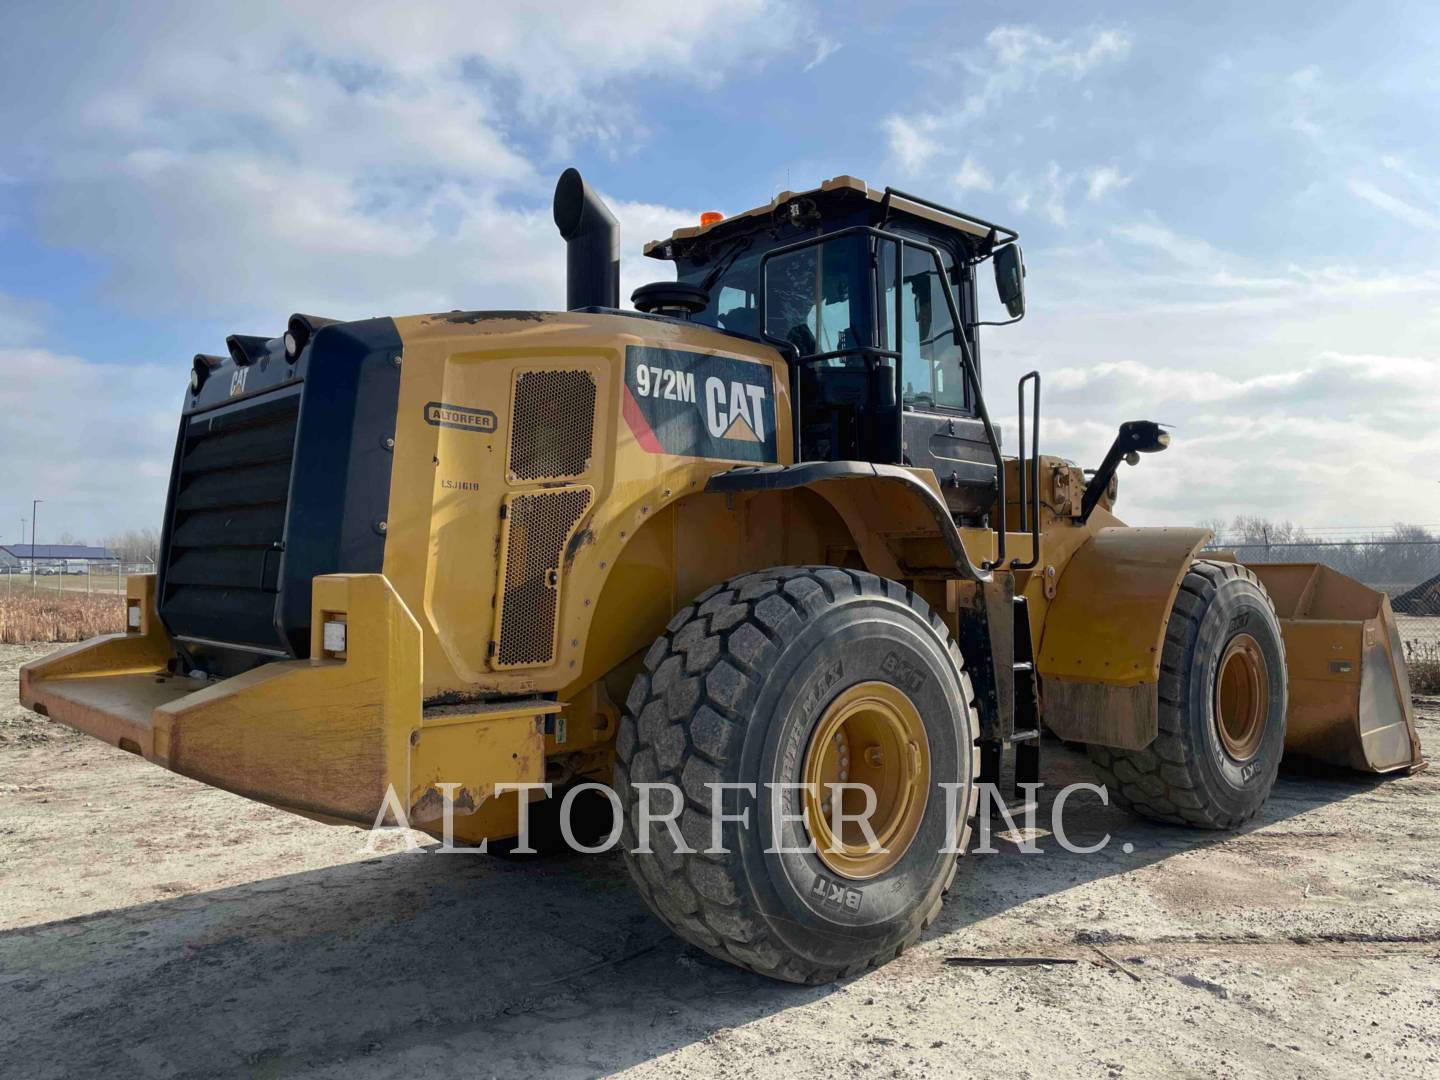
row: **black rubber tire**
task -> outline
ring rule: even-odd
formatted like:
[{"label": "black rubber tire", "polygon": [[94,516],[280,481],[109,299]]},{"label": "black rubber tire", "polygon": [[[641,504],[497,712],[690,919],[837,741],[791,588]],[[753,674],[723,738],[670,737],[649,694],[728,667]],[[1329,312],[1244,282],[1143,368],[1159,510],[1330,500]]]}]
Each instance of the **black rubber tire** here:
[{"label": "black rubber tire", "polygon": [[[629,871],[653,912],[683,939],[729,962],[776,979],[813,984],[828,982],[897,956],[935,919],[955,873],[957,856],[942,852],[948,835],[963,851],[975,808],[978,716],[962,660],[942,621],[912,591],[870,574],[827,567],[781,567],[740,576],[705,592],[676,615],[649,651],[629,695],[618,731],[615,785],[623,810],[622,842]],[[900,686],[916,705],[929,738],[932,782],[917,836],[895,867],[865,882],[838,878],[813,854],[766,854],[773,818],[767,797],[748,801],[751,828],[722,824],[724,853],[712,853],[709,784],[799,781],[806,740],[830,701],[849,686],[876,679]],[[673,782],[686,793],[678,826],[691,852],[681,852],[663,824],[649,828],[650,854],[637,853],[638,801],[632,783]],[[941,782],[955,783],[959,822],[948,821]],[[798,824],[783,834],[786,846],[804,846],[809,837]],[[726,812],[740,810],[739,792],[730,792]]]},{"label": "black rubber tire", "polygon": [[[1287,704],[1287,680],[1284,647],[1272,600],[1255,575],[1240,564],[1196,560],[1185,576],[1169,617],[1163,649],[1159,685],[1159,735],[1147,748],[1136,751],[1090,745],[1088,755],[1114,803],[1154,820],[1211,829],[1234,829],[1253,817],[1265,802],[1274,784],[1284,748]],[[1253,636],[1265,658],[1270,691],[1261,741],[1254,754],[1241,763],[1227,753],[1216,730],[1214,689],[1220,660],[1231,640],[1242,632]]]}]

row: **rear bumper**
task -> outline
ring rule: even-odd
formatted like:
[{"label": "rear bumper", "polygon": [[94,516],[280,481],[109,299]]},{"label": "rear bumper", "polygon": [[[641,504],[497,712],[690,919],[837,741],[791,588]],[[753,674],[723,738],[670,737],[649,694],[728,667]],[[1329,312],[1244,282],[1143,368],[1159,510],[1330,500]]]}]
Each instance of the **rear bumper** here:
[{"label": "rear bumper", "polygon": [[[26,665],[20,672],[20,699],[26,707],[180,773],[234,793],[308,815],[370,825],[387,803],[404,808],[418,827],[440,817],[442,785],[452,784],[458,835],[465,838],[513,833],[514,801],[492,799],[496,782],[540,782],[544,771],[543,719],[558,708],[554,701],[524,702],[465,711],[452,708],[427,720],[422,705],[421,633],[418,623],[383,575],[329,575],[314,579],[311,659],[270,663],[224,681],[199,681],[167,670],[175,653],[154,611],[154,576],[130,578],[129,602],[141,606],[140,632],[100,637]],[[346,652],[326,655],[321,642],[323,622],[338,616],[347,623]]]}]

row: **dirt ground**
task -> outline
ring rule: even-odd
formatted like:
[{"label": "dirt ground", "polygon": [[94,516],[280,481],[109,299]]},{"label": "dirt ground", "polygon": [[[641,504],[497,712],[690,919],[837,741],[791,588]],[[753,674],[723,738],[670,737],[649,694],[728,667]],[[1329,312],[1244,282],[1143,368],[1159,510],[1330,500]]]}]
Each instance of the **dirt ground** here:
[{"label": "dirt ground", "polygon": [[[1285,772],[1261,820],[1235,836],[1148,826],[1083,794],[1065,818],[1073,841],[1112,840],[1098,855],[1067,854],[1043,825],[1034,856],[997,837],[998,854],[967,856],[940,921],[906,956],[868,975],[817,990],[774,984],[718,963],[674,940],[642,907],[616,857],[572,857],[524,865],[481,856],[405,854],[398,835],[367,853],[364,832],[311,823],[201,786],[22,712],[15,703],[15,667],[39,650],[0,646],[0,1076],[22,1078],[113,1076],[585,1076],[777,1077],[816,1076],[1352,1077],[1440,1075],[1440,774],[1389,780]],[[1082,759],[1047,743],[1047,784],[1088,778]],[[1426,699],[1421,739],[1440,747],[1440,700]]]}]

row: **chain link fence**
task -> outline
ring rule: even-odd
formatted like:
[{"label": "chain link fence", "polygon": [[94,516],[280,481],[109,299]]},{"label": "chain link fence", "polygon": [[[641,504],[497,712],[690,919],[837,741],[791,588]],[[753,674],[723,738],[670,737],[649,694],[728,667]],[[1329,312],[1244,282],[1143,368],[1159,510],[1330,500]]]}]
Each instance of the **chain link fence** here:
[{"label": "chain link fence", "polygon": [[1414,692],[1440,694],[1440,539],[1419,528],[1397,529],[1391,536],[1341,540],[1297,539],[1271,540],[1266,530],[1229,539],[1219,537],[1208,550],[1232,552],[1241,563],[1313,562],[1323,564],[1387,595],[1397,620]]}]

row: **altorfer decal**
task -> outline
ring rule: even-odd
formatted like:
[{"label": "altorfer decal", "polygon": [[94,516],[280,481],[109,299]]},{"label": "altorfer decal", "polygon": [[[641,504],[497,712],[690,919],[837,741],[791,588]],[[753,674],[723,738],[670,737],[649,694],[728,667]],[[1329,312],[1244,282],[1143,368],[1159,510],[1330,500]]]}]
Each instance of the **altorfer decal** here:
[{"label": "altorfer decal", "polygon": [[424,411],[426,422],[434,426],[491,433],[497,429],[497,417],[492,411],[432,401],[426,404]]}]

